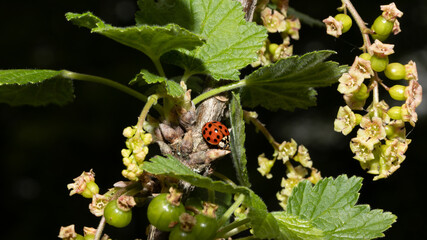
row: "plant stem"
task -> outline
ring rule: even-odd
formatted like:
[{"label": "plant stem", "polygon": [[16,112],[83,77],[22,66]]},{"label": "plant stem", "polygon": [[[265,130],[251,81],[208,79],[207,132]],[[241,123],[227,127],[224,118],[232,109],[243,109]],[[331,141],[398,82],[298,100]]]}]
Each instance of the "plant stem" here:
[{"label": "plant stem", "polygon": [[100,240],[101,238],[102,233],[106,223],[105,218],[103,215],[98,225],[97,230],[95,235],[94,240]]},{"label": "plant stem", "polygon": [[353,17],[361,32],[364,43],[363,47],[364,51],[368,51],[372,56],[372,52],[369,49],[370,44],[371,45],[370,41],[369,34],[368,34],[370,30],[366,27],[366,24],[360,16],[357,11],[353,5],[350,0],[342,0],[342,2],[346,7],[349,11],[350,13]]},{"label": "plant stem", "polygon": [[246,86],[246,79],[245,81],[244,79],[237,82],[222,86],[218,88],[213,89],[207,92],[201,94],[195,98],[193,99],[193,103],[196,105],[202,101],[213,96],[223,92],[232,90],[238,88]]},{"label": "plant stem", "polygon": [[[225,233],[220,237],[223,239],[228,239],[228,238],[237,234],[250,228],[248,225],[243,225],[236,227]],[[254,236],[249,236],[250,238],[248,239],[253,239],[252,237]],[[247,239],[245,238],[247,237],[243,238],[243,239]]]},{"label": "plant stem", "polygon": [[216,238],[224,238],[225,235],[234,229],[239,227],[243,226],[249,222],[250,222],[250,219],[248,218],[243,219],[238,221],[235,221],[224,227],[217,233]]},{"label": "plant stem", "polygon": [[250,121],[259,131],[261,131],[271,145],[272,145],[275,150],[278,150],[278,148],[280,144],[276,142],[274,138],[261,122],[257,119],[257,114],[254,112],[252,112],[244,111],[244,117],[245,119]]},{"label": "plant stem", "polygon": [[212,175],[217,177],[224,181],[225,182],[232,186],[236,186],[236,184],[230,179],[224,175],[216,171],[214,171]]},{"label": "plant stem", "polygon": [[160,61],[158,58],[152,58],[152,60],[160,76],[164,77],[166,76]]},{"label": "plant stem", "polygon": [[136,126],[136,134],[140,135],[143,131],[143,125],[150,109],[152,106],[156,104],[159,97],[158,95],[154,94],[149,96],[147,101],[143,108],[139,117],[138,116],[138,121]]},{"label": "plant stem", "polygon": [[[342,0],[343,5],[344,4],[351,14],[356,22],[361,32],[364,43],[363,48],[364,52],[368,52],[371,56],[373,53],[370,49],[371,44],[369,36],[370,29],[366,28],[366,24],[360,16],[355,8],[352,4],[350,0]],[[378,75],[375,71],[374,74],[373,78],[374,82],[371,84],[375,84],[373,88],[373,99],[374,113],[376,117],[378,113],[378,112],[375,106],[379,101],[379,92],[378,87],[379,79]]]},{"label": "plant stem", "polygon": [[[85,74],[78,73],[66,70],[62,70],[60,75],[65,78],[82,81],[84,81],[102,84],[116,89],[136,98],[144,102],[147,102],[147,96],[146,96],[135,90],[117,82],[106,78]],[[160,105],[156,105],[154,108],[160,113],[162,113],[162,109]]]},{"label": "plant stem", "polygon": [[241,205],[245,198],[245,196],[244,194],[240,194],[236,200],[227,210],[221,217],[218,221],[218,225],[221,226],[227,221],[237,208]]},{"label": "plant stem", "polygon": [[109,86],[126,93],[144,102],[148,101],[147,100],[147,97],[139,92],[119,83],[115,81],[105,78],[86,74],[82,74],[66,70],[62,70],[61,73],[62,77],[71,79],[91,82],[98,83]]}]

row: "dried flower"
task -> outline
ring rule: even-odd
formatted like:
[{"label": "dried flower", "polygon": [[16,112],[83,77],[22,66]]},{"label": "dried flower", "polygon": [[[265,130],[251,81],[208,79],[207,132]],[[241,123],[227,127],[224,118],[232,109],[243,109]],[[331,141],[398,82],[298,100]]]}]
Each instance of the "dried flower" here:
[{"label": "dried flower", "polygon": [[285,18],[280,12],[276,11],[273,10],[269,8],[265,8],[261,13],[261,18],[263,22],[263,24],[267,29],[267,31],[272,33],[277,32],[282,32],[286,30],[287,29],[287,25],[285,19]]},{"label": "dried flower", "polygon": [[357,56],[356,57],[349,71],[353,72],[352,73],[352,75],[356,75],[360,74],[363,78],[367,79],[372,78],[370,77],[374,75],[374,73],[371,67],[371,62],[368,60],[366,60]]},{"label": "dried flower", "polygon": [[397,19],[394,21],[394,24],[392,30],[393,34],[396,35],[401,32],[400,23]]},{"label": "dried flower", "polygon": [[77,233],[75,231],[75,225],[73,224],[65,227],[61,226],[59,235],[57,236],[60,238],[66,240],[72,240],[76,239],[77,235]]},{"label": "dried flower", "polygon": [[350,109],[355,110],[361,110],[365,109],[363,108],[366,102],[366,99],[362,100],[359,99],[354,96],[354,94],[345,94],[343,97],[347,105]]},{"label": "dried flower", "polygon": [[122,210],[124,211],[128,211],[133,207],[137,204],[136,203],[133,196],[121,195],[117,200],[117,207]]},{"label": "dried flower", "polygon": [[340,93],[345,94],[350,94],[358,90],[362,83],[363,83],[364,79],[363,75],[359,74],[356,73],[358,72],[350,71],[348,73],[344,73],[339,79],[340,84],[339,84],[337,89]]},{"label": "dried flower", "polygon": [[411,106],[418,107],[422,101],[422,87],[418,82],[418,81],[411,80],[409,83],[409,86],[405,88],[405,93],[406,100],[405,104],[409,106]]},{"label": "dried flower", "polygon": [[357,138],[359,139],[367,146],[371,149],[373,149],[373,146],[378,143],[387,136],[386,135],[386,134],[382,119],[378,117],[374,117],[370,118],[365,116],[366,117],[363,117],[360,123],[361,129],[358,130],[357,134]]},{"label": "dried flower", "polygon": [[109,198],[104,195],[98,194],[97,194],[92,197],[92,201],[89,205],[90,212],[96,216],[100,217],[101,215],[102,217],[103,213],[105,207],[108,203],[109,202]]},{"label": "dried flower", "polygon": [[322,21],[325,23],[327,30],[327,34],[328,34],[335,37],[338,37],[343,34],[342,33],[343,26],[342,22],[336,20],[334,17],[330,16]]},{"label": "dried flower", "polygon": [[92,169],[88,172],[84,172],[78,177],[73,179],[75,183],[71,183],[67,185],[67,187],[70,191],[71,188],[70,195],[79,194],[83,193],[86,188],[87,183],[95,181],[95,174]]},{"label": "dried flower", "polygon": [[86,227],[86,226],[83,228],[84,236],[91,235],[95,235],[97,230],[97,229],[90,227]]},{"label": "dried flower", "polygon": [[369,50],[373,52],[376,56],[381,57],[385,57],[394,53],[393,47],[394,49],[394,44],[385,44],[380,41],[377,38],[374,43],[370,46],[369,45]]},{"label": "dried flower", "polygon": [[343,135],[348,135],[356,125],[356,116],[348,106],[343,106],[345,107],[340,107],[338,111],[337,117],[334,122],[334,130],[337,132],[342,132]]},{"label": "dried flower", "polygon": [[414,61],[410,60],[405,66],[406,75],[405,78],[407,80],[413,80],[418,81],[418,76],[417,72],[416,63]]},{"label": "dried flower", "polygon": [[389,21],[394,21],[398,16],[399,18],[403,16],[403,12],[402,12],[398,9],[397,8],[394,2],[388,5],[381,5],[380,8],[383,11],[382,16]]},{"label": "dried flower", "polygon": [[289,35],[292,39],[297,40],[299,39],[299,31],[301,28],[301,24],[299,19],[297,18],[288,18],[290,19],[286,19],[287,27],[287,32],[286,30],[287,35]]},{"label": "dried flower", "polygon": [[403,104],[401,107],[401,111],[402,119],[403,121],[408,122],[414,127],[415,127],[415,123],[417,122],[418,118],[418,116],[415,110],[415,105],[411,105]]}]

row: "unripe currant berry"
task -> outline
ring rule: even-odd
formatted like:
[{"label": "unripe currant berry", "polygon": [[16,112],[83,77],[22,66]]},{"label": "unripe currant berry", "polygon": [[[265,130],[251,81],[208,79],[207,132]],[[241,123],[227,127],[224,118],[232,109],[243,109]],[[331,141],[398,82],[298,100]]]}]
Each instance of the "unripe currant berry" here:
[{"label": "unripe currant berry", "polygon": [[392,139],[395,135],[395,131],[396,132],[394,127],[391,125],[386,125],[385,127],[386,135],[388,139]]},{"label": "unripe currant berry", "polygon": [[99,188],[97,184],[93,181],[90,181],[86,183],[86,187],[82,193],[81,194],[83,197],[88,198],[92,198],[92,196],[99,193]]},{"label": "unripe currant berry", "polygon": [[[393,22],[389,21],[386,19],[381,15],[375,19],[375,20],[372,26],[372,30],[376,33],[373,35],[384,36],[388,36],[391,32],[393,28],[394,24]],[[379,40],[381,40],[380,38]]]},{"label": "unripe currant berry", "polygon": [[337,14],[335,17],[335,19],[343,24],[342,33],[344,33],[348,31],[351,27],[352,25],[352,21],[351,17],[346,14]]},{"label": "unripe currant berry", "polygon": [[404,101],[406,100],[405,91],[406,87],[402,85],[394,85],[389,89],[389,93],[392,98],[399,101]]},{"label": "unripe currant berry", "polygon": [[406,74],[405,66],[399,63],[395,62],[387,65],[387,66],[384,73],[385,73],[386,77],[392,80],[399,80],[405,78]]},{"label": "unripe currant berry", "polygon": [[358,91],[353,94],[354,98],[356,98],[358,100],[364,100],[368,98],[370,94],[367,90],[368,89],[366,85],[362,83]]},{"label": "unripe currant berry", "polygon": [[395,106],[391,108],[390,108],[387,113],[389,116],[391,118],[395,120],[400,120],[402,119],[401,108],[400,106]]},{"label": "unripe currant berry", "polygon": [[274,43],[270,43],[272,44],[269,44],[268,49],[270,53],[270,54],[274,55],[277,48],[278,48],[278,44]]},{"label": "unripe currant berry", "polygon": [[368,61],[371,59],[371,55],[368,53],[362,53],[362,55],[361,53],[359,57],[365,60],[369,60]]},{"label": "unripe currant berry", "polygon": [[373,70],[377,72],[381,72],[385,70],[389,62],[388,57],[389,56],[387,56],[383,58],[379,57],[375,55],[373,55],[370,60],[371,62],[371,66]]}]

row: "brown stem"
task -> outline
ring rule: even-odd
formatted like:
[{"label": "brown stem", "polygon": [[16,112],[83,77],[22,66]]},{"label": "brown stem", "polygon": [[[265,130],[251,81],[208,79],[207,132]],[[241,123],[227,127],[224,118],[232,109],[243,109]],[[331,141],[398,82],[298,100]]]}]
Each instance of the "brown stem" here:
[{"label": "brown stem", "polygon": [[268,141],[273,147],[276,150],[278,150],[280,144],[277,142],[276,142],[274,138],[261,122],[249,112],[248,111],[244,111],[244,118],[248,120],[260,131],[261,131]]}]

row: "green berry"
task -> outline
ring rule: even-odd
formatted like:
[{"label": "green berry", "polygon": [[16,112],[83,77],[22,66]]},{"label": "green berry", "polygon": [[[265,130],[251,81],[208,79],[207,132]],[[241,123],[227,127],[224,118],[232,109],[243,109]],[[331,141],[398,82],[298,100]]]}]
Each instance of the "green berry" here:
[{"label": "green berry", "polygon": [[83,197],[88,198],[92,198],[92,196],[99,193],[99,188],[97,184],[93,181],[91,181],[86,183],[86,187],[82,193],[81,194]]},{"label": "green berry", "polygon": [[394,136],[396,131],[394,127],[390,125],[386,125],[385,127],[386,135],[389,139],[392,139]]},{"label": "green berry", "polygon": [[381,15],[377,17],[372,26],[372,30],[376,32],[374,33],[380,36],[388,36],[391,32],[393,28],[394,24],[393,22],[389,21],[386,19]]},{"label": "green berry", "polygon": [[381,72],[385,70],[389,62],[388,58],[387,56],[383,58],[379,57],[375,55],[373,55],[370,60],[371,62],[371,66],[373,70],[377,72]]},{"label": "green berry", "polygon": [[122,228],[126,226],[131,222],[132,216],[132,212],[131,210],[125,211],[119,208],[117,204],[117,200],[112,200],[114,201],[111,201],[105,206],[104,211],[104,215],[106,222],[110,225],[118,228]]},{"label": "green berry", "polygon": [[147,213],[147,217],[150,223],[157,228],[162,231],[169,231],[173,230],[170,227],[171,222],[178,222],[181,214],[185,212],[185,206],[179,202],[174,204],[168,200],[168,193],[163,193],[153,198],[148,206]]},{"label": "green berry", "polygon": [[389,34],[387,35],[373,34],[371,35],[373,39],[376,39],[382,42],[384,42],[389,36]]},{"label": "green berry", "polygon": [[90,234],[84,236],[84,240],[94,240],[95,236],[96,235]]},{"label": "green berry", "polygon": [[178,226],[175,226],[169,235],[169,240],[195,240],[200,239],[196,237],[194,233],[190,231],[190,232],[185,231],[180,228],[180,225],[176,225]]},{"label": "green berry", "polygon": [[389,93],[392,98],[399,101],[404,101],[406,100],[405,91],[406,87],[402,85],[394,85],[389,89]]},{"label": "green berry", "polygon": [[268,45],[268,49],[271,54],[274,55],[277,48],[278,48],[278,44],[274,43],[272,43]]},{"label": "green berry", "polygon": [[390,118],[397,120],[398,120],[402,119],[401,108],[400,106],[397,106],[390,108],[387,113],[388,114]]},{"label": "green berry", "polygon": [[370,60],[371,59],[371,55],[368,53],[362,53],[359,57],[365,60]]},{"label": "green berry", "polygon": [[395,62],[387,65],[387,66],[384,73],[385,73],[386,77],[392,80],[397,80],[404,79],[406,75],[406,73],[405,66],[399,63]]},{"label": "green berry", "polygon": [[355,99],[360,100],[364,100],[368,98],[370,94],[367,90],[367,86],[366,85],[362,83],[358,91],[353,94],[355,95],[353,95]]},{"label": "green berry", "polygon": [[202,214],[199,214],[195,216],[196,220],[196,224],[193,226],[192,231],[197,238],[198,239],[202,239],[209,240],[214,239],[216,233],[219,227],[216,218],[210,217],[206,215]]},{"label": "green berry", "polygon": [[343,25],[342,33],[344,33],[348,31],[351,27],[352,25],[352,21],[351,17],[350,17],[346,14],[337,14],[335,17],[336,20],[341,22]]},{"label": "green berry", "polygon": [[77,233],[76,238],[73,239],[77,240],[85,240],[85,239],[82,235],[78,234]]}]

